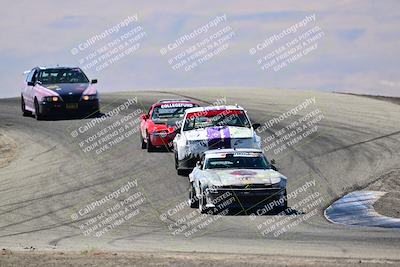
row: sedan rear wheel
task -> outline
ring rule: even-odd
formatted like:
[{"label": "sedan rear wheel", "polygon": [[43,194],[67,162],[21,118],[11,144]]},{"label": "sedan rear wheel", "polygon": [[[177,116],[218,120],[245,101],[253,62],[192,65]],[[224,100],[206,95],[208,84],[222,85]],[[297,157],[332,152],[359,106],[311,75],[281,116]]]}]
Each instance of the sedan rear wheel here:
[{"label": "sedan rear wheel", "polygon": [[29,111],[26,110],[26,107],[25,102],[23,97],[21,95],[21,105],[22,115],[25,117],[31,115]]}]

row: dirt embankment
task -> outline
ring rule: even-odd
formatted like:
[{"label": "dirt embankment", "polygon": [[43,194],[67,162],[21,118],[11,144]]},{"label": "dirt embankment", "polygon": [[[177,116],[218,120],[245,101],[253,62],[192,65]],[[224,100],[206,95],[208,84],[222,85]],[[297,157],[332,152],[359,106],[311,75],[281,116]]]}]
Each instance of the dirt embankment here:
[{"label": "dirt embankment", "polygon": [[379,179],[375,182],[370,185],[365,189],[369,190],[378,191],[383,191],[388,193],[379,199],[374,205],[375,210],[379,213],[386,216],[400,218],[400,169],[396,169],[389,172],[385,174]]},{"label": "dirt embankment", "polygon": [[44,267],[51,266],[146,266],[200,266],[204,267],[219,266],[223,267],[226,266],[285,266],[295,267],[304,266],[325,266],[329,267],[348,266],[398,266],[399,261],[383,260],[368,260],[345,258],[320,258],[253,255],[237,255],[201,253],[128,253],[109,253],[97,251],[84,251],[80,253],[57,253],[23,252],[15,253],[3,250],[0,256],[0,266],[40,266]]}]

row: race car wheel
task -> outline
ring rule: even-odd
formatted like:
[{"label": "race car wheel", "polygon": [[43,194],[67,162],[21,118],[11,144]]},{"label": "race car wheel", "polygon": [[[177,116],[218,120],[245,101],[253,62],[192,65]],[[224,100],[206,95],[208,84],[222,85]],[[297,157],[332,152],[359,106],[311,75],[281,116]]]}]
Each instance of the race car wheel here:
[{"label": "race car wheel", "polygon": [[150,136],[147,136],[147,151],[150,152],[154,152],[155,150],[155,146],[152,145],[150,138]]},{"label": "race car wheel", "polygon": [[200,185],[200,195],[198,207],[200,213],[205,213],[209,210],[206,207],[206,202],[204,192],[202,188],[201,187]]},{"label": "race car wheel", "polygon": [[90,114],[89,115],[94,118],[102,117],[101,116],[101,112],[99,108],[98,110],[97,110],[94,112]]},{"label": "race car wheel", "polygon": [[193,183],[190,183],[189,194],[189,203],[191,208],[198,208],[199,206],[199,202],[196,196],[194,187]]},{"label": "race car wheel", "polygon": [[179,166],[178,165],[178,159],[177,152],[174,152],[174,157],[175,169],[177,170]]},{"label": "race car wheel", "polygon": [[43,115],[41,114],[40,113],[39,105],[37,100],[36,97],[34,102],[35,108],[35,116],[36,120],[41,120],[43,119]]},{"label": "race car wheel", "polygon": [[287,196],[287,192],[285,188],[284,192],[284,196],[285,200],[282,206],[281,205],[281,210],[284,211],[288,208]]},{"label": "race car wheel", "polygon": [[143,137],[141,133],[140,132],[140,137],[141,147],[142,149],[146,149],[147,147],[147,146],[146,142],[145,142]]},{"label": "race car wheel", "polygon": [[26,110],[24,98],[21,96],[21,105],[22,115],[25,117],[31,115],[31,114],[30,112]]},{"label": "race car wheel", "polygon": [[177,152],[174,152],[174,153],[175,169],[177,170],[177,174],[181,176],[183,176],[187,173],[184,172],[186,171],[181,169],[179,167],[180,164],[179,163]]}]

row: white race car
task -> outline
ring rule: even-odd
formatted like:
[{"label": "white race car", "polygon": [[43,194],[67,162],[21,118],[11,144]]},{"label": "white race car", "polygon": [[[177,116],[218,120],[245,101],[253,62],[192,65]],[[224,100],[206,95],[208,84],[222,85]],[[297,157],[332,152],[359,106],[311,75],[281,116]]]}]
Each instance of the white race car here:
[{"label": "white race car", "polygon": [[192,169],[205,151],[212,149],[231,148],[256,148],[260,149],[261,145],[261,139],[254,131],[261,124],[254,124],[252,125],[244,109],[238,106],[210,106],[208,107],[199,107],[187,109],[183,119],[183,124],[181,128],[177,130],[177,134],[173,141],[175,157],[175,166],[179,175],[187,171]]},{"label": "white race car", "polygon": [[238,208],[245,210],[262,206],[267,207],[272,211],[287,209],[287,195],[286,190],[287,178],[276,170],[276,168],[266,159],[261,150],[253,149],[222,149],[206,151],[189,176],[190,183],[189,198],[189,203],[192,208],[199,208],[200,212],[204,212],[211,209],[213,211],[228,208]]}]

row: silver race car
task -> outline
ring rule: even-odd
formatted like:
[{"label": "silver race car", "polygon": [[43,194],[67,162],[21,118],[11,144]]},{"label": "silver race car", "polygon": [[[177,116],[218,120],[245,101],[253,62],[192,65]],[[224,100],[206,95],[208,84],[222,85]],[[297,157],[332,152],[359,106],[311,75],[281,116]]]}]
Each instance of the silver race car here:
[{"label": "silver race car", "polygon": [[262,206],[268,203],[268,207],[274,207],[274,210],[278,209],[283,210],[287,208],[287,195],[286,190],[287,178],[278,171],[267,159],[260,149],[239,149],[222,149],[206,151],[189,176],[190,183],[189,198],[189,203],[192,208],[199,208],[200,212],[205,212],[208,210],[222,209],[228,206],[233,209],[238,208],[245,210]]},{"label": "silver race car", "polygon": [[246,111],[242,107],[236,106],[209,106],[207,107],[199,107],[187,109],[184,116],[182,125],[173,141],[174,152],[175,156],[175,164],[178,174],[183,174],[188,170],[192,170],[204,151],[213,149],[232,148],[261,148],[261,138],[256,134],[255,129],[260,126],[258,123],[252,125]]}]

